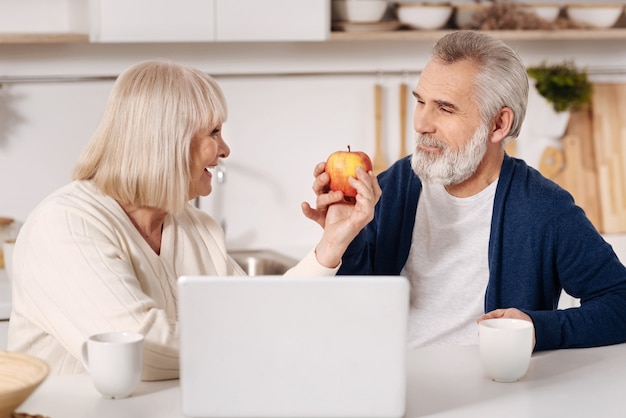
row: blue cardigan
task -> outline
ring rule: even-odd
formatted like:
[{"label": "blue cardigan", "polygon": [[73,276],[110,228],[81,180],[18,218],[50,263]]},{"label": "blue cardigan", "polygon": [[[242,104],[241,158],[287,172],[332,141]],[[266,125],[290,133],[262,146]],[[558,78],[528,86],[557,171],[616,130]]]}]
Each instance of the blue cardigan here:
[{"label": "blue cardigan", "polygon": [[[571,195],[521,160],[505,156],[495,196],[488,253],[489,279],[485,295],[485,312],[500,308],[516,307],[532,317],[536,331],[536,350],[607,345],[626,341],[626,268],[619,260],[611,247],[596,230],[581,208],[576,206]],[[359,274],[398,275],[406,262],[411,244],[416,209],[421,189],[421,182],[411,169],[409,156],[398,161],[378,177],[383,193],[376,207],[374,219],[353,241],[345,254],[338,274],[349,275]],[[556,310],[561,289],[581,300],[581,307],[562,310]]]}]

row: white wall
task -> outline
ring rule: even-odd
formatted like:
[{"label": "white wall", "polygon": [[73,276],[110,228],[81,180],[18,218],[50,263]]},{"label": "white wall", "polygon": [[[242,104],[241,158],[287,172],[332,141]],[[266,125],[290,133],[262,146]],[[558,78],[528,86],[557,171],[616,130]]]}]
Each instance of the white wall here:
[{"label": "white wall", "polygon": [[[216,194],[202,200],[201,206],[226,220],[227,236],[230,248],[266,247],[280,249],[309,247],[319,238],[319,228],[301,215],[299,205],[302,200],[314,201],[311,172],[315,163],[324,160],[330,152],[350,146],[372,154],[374,150],[373,87],[377,81],[385,86],[384,138],[387,160],[396,160],[399,147],[398,85],[406,80],[413,89],[433,42],[362,42],[223,44],[88,45],[0,45],[0,76],[114,76],[131,64],[147,58],[166,57],[195,66],[217,76],[229,102],[229,119],[224,128],[225,136],[233,151],[227,162],[227,180],[224,188],[216,187]],[[113,81],[82,81],[78,82],[6,83],[0,91],[0,214],[23,220],[42,198],[68,181],[75,160],[96,126]],[[529,66],[545,59],[575,58],[577,64],[592,69],[617,69],[626,75],[626,42],[618,41],[537,42],[510,42]],[[518,145],[518,153],[536,167],[543,144],[524,137]],[[333,72],[333,75],[249,76],[231,76],[235,74],[276,74]],[[593,73],[593,78],[603,81],[607,77]],[[623,81],[625,75],[611,77]]]}]

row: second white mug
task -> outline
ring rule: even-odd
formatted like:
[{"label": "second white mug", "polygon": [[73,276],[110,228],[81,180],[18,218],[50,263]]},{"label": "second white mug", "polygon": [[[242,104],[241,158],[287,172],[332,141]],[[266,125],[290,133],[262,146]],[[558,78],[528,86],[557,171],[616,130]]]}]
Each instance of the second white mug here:
[{"label": "second white mug", "polygon": [[520,319],[504,318],[482,320],[479,324],[479,348],[481,360],[486,375],[494,381],[503,382],[514,382],[519,380],[528,370],[533,348],[534,328],[532,322]]},{"label": "second white mug", "polygon": [[140,382],[143,368],[143,334],[128,332],[109,332],[90,336],[82,345],[82,360],[90,374],[95,387],[105,398],[126,398],[132,394]]}]

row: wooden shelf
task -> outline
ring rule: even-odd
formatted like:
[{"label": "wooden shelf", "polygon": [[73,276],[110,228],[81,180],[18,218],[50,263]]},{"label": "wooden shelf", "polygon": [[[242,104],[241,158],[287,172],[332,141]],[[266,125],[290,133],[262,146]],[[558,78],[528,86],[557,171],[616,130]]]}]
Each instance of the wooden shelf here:
[{"label": "wooden shelf", "polygon": [[[626,40],[626,28],[613,28],[611,29],[564,30],[496,30],[488,32],[506,41],[544,41],[548,40],[563,41],[589,40],[593,41],[606,40]],[[350,32],[336,31],[331,32],[328,40],[332,42],[339,41],[435,41],[453,30],[411,30],[402,29],[394,31],[369,32],[361,31]],[[82,33],[43,33],[21,34],[0,34],[0,44],[51,44],[74,43],[89,43],[89,35]]]},{"label": "wooden shelf", "polygon": [[12,34],[0,33],[0,44],[39,44],[72,43],[89,43],[89,35],[82,33],[43,33],[21,34]]},{"label": "wooden shelf", "polygon": [[[589,29],[581,30],[577,29],[565,30],[503,30],[485,31],[494,35],[503,40],[510,41],[541,41],[552,40],[563,41],[586,40],[626,40],[626,28],[613,28],[609,29]],[[435,41],[453,30],[437,30],[433,31],[423,30],[409,30],[401,29],[394,31],[380,32],[370,31],[372,32],[358,31],[351,32],[335,31],[330,33],[329,41]]]}]

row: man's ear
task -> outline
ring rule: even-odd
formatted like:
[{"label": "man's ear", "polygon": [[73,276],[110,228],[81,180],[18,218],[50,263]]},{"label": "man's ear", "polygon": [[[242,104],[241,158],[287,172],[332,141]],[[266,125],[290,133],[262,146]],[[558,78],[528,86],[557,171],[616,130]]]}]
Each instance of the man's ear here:
[{"label": "man's ear", "polygon": [[493,123],[492,130],[490,134],[490,140],[492,143],[496,143],[500,142],[507,137],[511,129],[514,119],[514,114],[512,110],[507,107],[503,107],[498,113],[495,118]]}]

